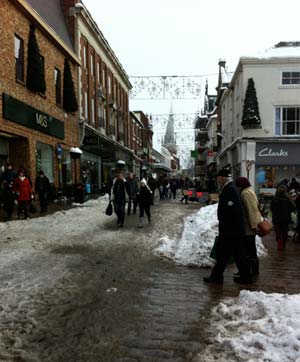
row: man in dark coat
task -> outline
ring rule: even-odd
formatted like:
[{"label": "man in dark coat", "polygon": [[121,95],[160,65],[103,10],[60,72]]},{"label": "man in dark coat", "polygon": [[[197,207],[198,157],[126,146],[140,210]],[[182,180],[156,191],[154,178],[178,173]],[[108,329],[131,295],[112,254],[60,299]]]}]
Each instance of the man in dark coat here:
[{"label": "man in dark coat", "polygon": [[240,283],[252,283],[250,269],[245,257],[244,240],[244,236],[245,232],[244,227],[244,222],[243,209],[239,192],[231,180],[230,170],[223,169],[218,172],[218,182],[221,188],[221,192],[219,198],[218,210],[219,230],[219,238],[216,250],[216,263],[209,277],[204,277],[204,281],[208,283],[223,283],[223,273],[232,255],[239,271],[239,276],[234,277],[234,281]]},{"label": "man in dark coat", "polygon": [[43,170],[39,171],[39,175],[36,179],[35,184],[35,190],[38,196],[40,204],[41,209],[40,213],[47,212],[48,200],[48,196],[50,189],[50,184],[49,180],[45,175],[43,171],[41,171]]},{"label": "man in dark coat", "polygon": [[2,192],[2,196],[3,208],[6,213],[6,217],[5,220],[10,220],[14,209],[14,198],[13,187],[13,183],[17,175],[17,173],[13,168],[11,164],[7,164],[7,168],[6,169],[3,173],[1,177]]},{"label": "man in dark coat", "polygon": [[150,175],[148,182],[148,185],[152,193],[151,196],[151,205],[154,205],[155,191],[155,190],[157,186],[157,182],[154,178],[153,175]]},{"label": "man in dark coat", "polygon": [[117,224],[119,227],[123,227],[124,223],[125,215],[125,207],[127,199],[126,181],[123,176],[122,172],[118,172],[116,178],[114,179],[112,188],[111,192],[111,196],[110,200],[113,201],[114,206],[114,210],[117,216]]},{"label": "man in dark coat", "polygon": [[137,179],[134,176],[131,172],[128,175],[127,181],[126,184],[126,190],[128,194],[129,197],[128,202],[128,215],[132,214],[131,213],[131,208],[133,204],[133,214],[136,214],[137,204],[138,183]]}]

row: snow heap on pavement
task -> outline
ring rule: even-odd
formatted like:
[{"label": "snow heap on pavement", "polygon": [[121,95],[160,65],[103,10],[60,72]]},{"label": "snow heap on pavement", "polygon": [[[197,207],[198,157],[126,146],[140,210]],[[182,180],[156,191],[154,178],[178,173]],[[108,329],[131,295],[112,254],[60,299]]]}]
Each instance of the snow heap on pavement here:
[{"label": "snow heap on pavement", "polygon": [[[160,256],[165,257],[169,259],[174,260],[176,264],[182,265],[204,267],[211,267],[215,262],[209,257],[215,238],[218,233],[217,204],[200,208],[198,212],[190,216],[185,219],[182,237],[178,240],[173,240],[166,236],[165,236],[160,239],[161,245],[154,250],[154,254]],[[262,243],[261,238],[257,237],[257,247],[259,256],[265,256],[267,253],[265,248]]]},{"label": "snow heap on pavement", "polygon": [[196,361],[202,362],[223,361],[236,361],[259,362],[263,361],[282,362],[300,362],[300,295],[268,294],[261,292],[253,292],[242,290],[238,298],[233,298],[227,299],[215,307],[212,311],[212,315],[210,331],[214,337],[210,343]]}]

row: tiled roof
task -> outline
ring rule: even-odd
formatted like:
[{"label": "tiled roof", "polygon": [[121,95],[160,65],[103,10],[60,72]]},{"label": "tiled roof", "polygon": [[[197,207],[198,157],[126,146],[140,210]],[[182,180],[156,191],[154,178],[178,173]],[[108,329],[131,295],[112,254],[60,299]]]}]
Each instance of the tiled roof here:
[{"label": "tiled roof", "polygon": [[41,17],[57,34],[70,49],[74,49],[72,43],[67,27],[66,21],[65,20],[60,2],[60,0],[26,0],[29,4]]}]

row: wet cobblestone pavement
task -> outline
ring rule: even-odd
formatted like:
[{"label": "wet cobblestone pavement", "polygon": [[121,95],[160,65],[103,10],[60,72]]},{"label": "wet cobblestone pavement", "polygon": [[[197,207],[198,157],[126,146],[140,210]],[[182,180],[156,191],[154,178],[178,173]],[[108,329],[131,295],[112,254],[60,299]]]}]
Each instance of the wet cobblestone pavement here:
[{"label": "wet cobblestone pavement", "polygon": [[[63,271],[59,280],[49,284],[46,289],[36,290],[33,294],[29,294],[20,286],[15,297],[33,305],[30,315],[25,315],[19,310],[14,317],[13,325],[1,325],[1,330],[15,328],[19,332],[13,339],[11,333],[0,342],[0,346],[11,344],[13,353],[0,353],[0,361],[83,362],[174,362],[193,361],[194,357],[203,350],[208,338],[206,331],[209,324],[210,309],[226,297],[238,296],[240,289],[261,290],[267,292],[300,293],[299,271],[300,267],[300,245],[290,241],[285,251],[278,253],[271,236],[265,241],[271,257],[261,261],[261,273],[257,281],[251,286],[240,286],[232,282],[233,268],[226,270],[224,285],[205,285],[202,280],[209,270],[176,266],[172,262],[160,259],[152,255],[151,251],[159,238],[166,232],[170,235],[179,234],[182,218],[197,209],[196,204],[187,206],[172,202],[166,202],[153,208],[153,226],[147,226],[142,230],[136,229],[137,219],[131,215],[124,230],[116,230],[115,220],[109,219],[103,228],[98,227],[93,232],[99,235],[99,243],[92,246],[62,247],[54,247],[49,251],[40,250],[36,258],[30,260],[30,272],[25,258],[22,264],[12,266],[16,271],[23,270],[30,279],[43,268],[48,268],[51,281],[51,269],[63,262]],[[10,277],[10,271],[0,276],[0,283],[5,285]]]}]

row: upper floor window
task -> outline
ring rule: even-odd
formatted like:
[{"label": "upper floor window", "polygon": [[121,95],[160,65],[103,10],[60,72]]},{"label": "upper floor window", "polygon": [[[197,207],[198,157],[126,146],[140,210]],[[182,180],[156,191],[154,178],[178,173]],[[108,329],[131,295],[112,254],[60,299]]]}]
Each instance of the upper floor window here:
[{"label": "upper floor window", "polygon": [[91,54],[90,59],[91,74],[93,77],[94,73],[94,56],[95,55]]},{"label": "upper floor window", "polygon": [[106,86],[106,72],[104,67],[102,70],[102,82],[104,89]]},{"label": "upper floor window", "polygon": [[300,107],[276,107],[275,110],[275,134],[279,136],[284,135],[300,135]]},{"label": "upper floor window", "polygon": [[84,44],[83,51],[83,63],[85,70],[87,67],[87,48]]},{"label": "upper floor window", "polygon": [[23,39],[22,39],[16,35],[15,36],[14,42],[15,56],[15,64],[16,80],[19,81],[24,81],[24,43]]},{"label": "upper floor window", "polygon": [[54,72],[55,84],[55,90],[56,104],[61,105],[62,101],[61,92],[61,72],[56,67]]},{"label": "upper floor window", "polygon": [[300,85],[300,71],[298,72],[282,72],[282,85]]},{"label": "upper floor window", "polygon": [[100,82],[100,64],[101,63],[97,62],[97,80],[99,84]]},{"label": "upper floor window", "polygon": [[111,94],[111,78],[112,77],[108,76],[108,93]]}]

